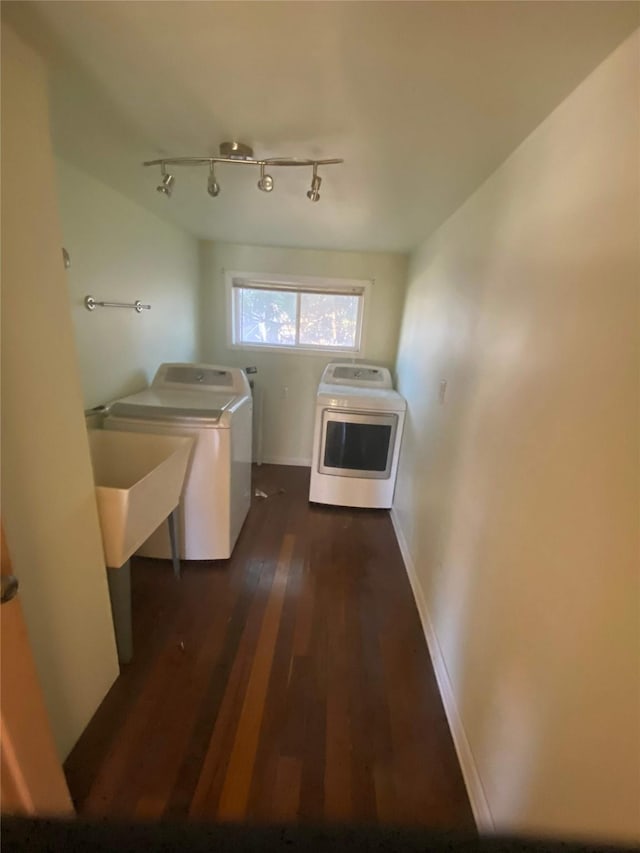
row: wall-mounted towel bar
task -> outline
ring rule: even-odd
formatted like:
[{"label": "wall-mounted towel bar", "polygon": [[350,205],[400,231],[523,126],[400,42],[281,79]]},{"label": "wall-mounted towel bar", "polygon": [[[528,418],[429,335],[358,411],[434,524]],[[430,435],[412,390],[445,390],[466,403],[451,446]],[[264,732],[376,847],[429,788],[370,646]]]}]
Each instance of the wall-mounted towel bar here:
[{"label": "wall-mounted towel bar", "polygon": [[133,303],[99,301],[97,301],[91,296],[86,296],[84,300],[85,307],[90,311],[92,311],[97,307],[120,308],[127,308],[136,310],[136,312],[140,313],[144,310],[151,310],[151,305],[141,303],[138,299]]}]

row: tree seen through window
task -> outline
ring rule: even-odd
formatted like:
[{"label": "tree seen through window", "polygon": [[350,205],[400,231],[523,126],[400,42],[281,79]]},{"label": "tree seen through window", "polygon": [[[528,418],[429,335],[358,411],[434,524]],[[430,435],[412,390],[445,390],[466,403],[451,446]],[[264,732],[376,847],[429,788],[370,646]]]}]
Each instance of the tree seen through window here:
[{"label": "tree seen through window", "polygon": [[358,336],[359,304],[363,294],[326,293],[243,287],[238,289],[237,307],[239,311],[239,342],[251,344],[355,349]]}]

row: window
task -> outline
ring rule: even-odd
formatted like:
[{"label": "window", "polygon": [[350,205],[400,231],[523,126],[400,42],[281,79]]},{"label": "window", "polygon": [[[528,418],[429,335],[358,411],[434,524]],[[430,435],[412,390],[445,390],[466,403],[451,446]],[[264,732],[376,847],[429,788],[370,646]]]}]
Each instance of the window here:
[{"label": "window", "polygon": [[233,272],[226,274],[229,299],[230,341],[232,346],[246,348],[294,349],[313,351],[332,351],[358,353],[362,350],[362,333],[365,303],[369,282],[338,279],[323,279],[307,277],[275,276]]}]

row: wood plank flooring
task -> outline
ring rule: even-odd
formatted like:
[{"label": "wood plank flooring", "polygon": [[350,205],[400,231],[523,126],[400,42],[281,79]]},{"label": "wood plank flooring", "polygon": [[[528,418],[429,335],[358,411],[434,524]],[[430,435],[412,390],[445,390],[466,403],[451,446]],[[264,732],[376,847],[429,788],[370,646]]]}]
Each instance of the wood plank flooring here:
[{"label": "wood plank flooring", "polygon": [[265,822],[330,822],[414,824],[472,830],[474,823],[414,603],[388,514],[384,511],[325,507],[308,504],[309,469],[264,465],[254,469],[254,485],[271,496],[255,499],[231,560],[183,564],[182,580],[174,580],[169,562],[139,559],[133,561],[134,658],[113,686],[64,765],[69,786],[80,815],[98,817],[218,820]]}]

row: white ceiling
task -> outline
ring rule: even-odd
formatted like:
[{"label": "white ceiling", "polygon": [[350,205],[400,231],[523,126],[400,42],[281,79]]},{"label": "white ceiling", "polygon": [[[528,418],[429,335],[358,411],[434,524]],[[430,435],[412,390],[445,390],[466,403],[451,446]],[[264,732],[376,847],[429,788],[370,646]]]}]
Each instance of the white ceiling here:
[{"label": "white ceiling", "polygon": [[[3,2],[3,15],[44,54],[51,66],[53,144],[60,155],[162,216],[202,238],[267,245],[396,251],[408,251],[428,235],[478,186],[563,98],[638,25],[638,3],[587,2]],[[159,170],[142,169],[140,161],[161,156],[214,155],[223,139],[249,142],[258,156],[344,157],[345,164],[323,168],[322,200],[315,205],[306,199],[310,169],[272,169],[276,185],[271,195],[257,191],[254,169],[222,165],[217,174],[223,191],[216,200],[206,195],[206,167],[177,169],[174,196],[168,201],[155,192]]]}]

